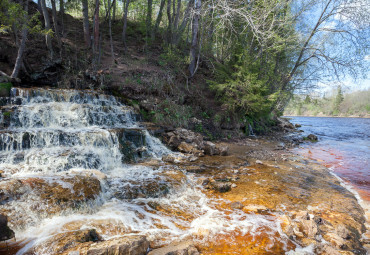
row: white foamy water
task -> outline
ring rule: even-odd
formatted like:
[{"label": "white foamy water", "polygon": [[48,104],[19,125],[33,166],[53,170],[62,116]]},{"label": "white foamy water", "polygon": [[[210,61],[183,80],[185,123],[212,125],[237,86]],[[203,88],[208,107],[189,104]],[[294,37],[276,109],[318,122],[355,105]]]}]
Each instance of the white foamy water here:
[{"label": "white foamy water", "polygon": [[[140,125],[135,114],[131,108],[122,104],[113,97],[89,91],[34,89],[13,89],[11,103],[3,108],[3,113],[0,119],[4,128],[0,131],[0,169],[5,177],[0,181],[0,185],[17,185],[23,183],[21,187],[12,189],[13,200],[2,202],[2,206],[11,220],[11,228],[15,230],[17,238],[25,241],[24,246],[17,254],[22,254],[34,247],[38,247],[39,254],[52,254],[53,247],[42,247],[43,243],[58,233],[76,230],[93,228],[106,239],[126,234],[137,233],[146,235],[150,240],[168,242],[191,236],[204,240],[210,240],[217,235],[237,232],[256,236],[264,232],[277,237],[272,238],[266,249],[276,241],[287,243],[287,237],[282,233],[280,225],[274,216],[247,214],[240,210],[217,209],[221,201],[212,200],[202,193],[195,180],[175,167],[152,167],[135,164],[136,160],[157,159],[172,152]],[[82,199],[76,204],[72,204],[61,202],[60,206],[51,204],[48,196],[42,200],[40,189],[47,185],[75,196],[85,196],[84,189],[77,182],[76,175],[89,174],[100,179],[101,192],[93,199],[86,200]],[[179,176],[178,180],[171,179],[171,175]],[[35,180],[39,183],[37,187]]]}]

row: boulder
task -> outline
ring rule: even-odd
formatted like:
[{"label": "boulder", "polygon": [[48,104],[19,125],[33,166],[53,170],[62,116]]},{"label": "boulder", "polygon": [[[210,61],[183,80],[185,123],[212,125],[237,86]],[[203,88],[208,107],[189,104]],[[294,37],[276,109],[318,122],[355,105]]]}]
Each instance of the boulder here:
[{"label": "boulder", "polygon": [[317,136],[313,134],[310,134],[307,136],[307,140],[314,141],[318,141],[318,137]]},{"label": "boulder", "polygon": [[202,149],[203,151],[204,145],[203,137],[202,135],[186,129],[180,128],[176,128],[178,129],[163,134],[163,142],[167,144],[171,149],[180,151],[181,152],[185,153],[194,154],[194,155],[199,154],[199,155],[203,154]]},{"label": "boulder", "polygon": [[149,247],[149,242],[145,236],[137,235],[132,235],[134,236],[129,236],[114,238],[106,241],[94,243],[90,246],[87,252],[87,255],[129,255],[127,254],[134,255],[143,255],[147,254],[147,251]]},{"label": "boulder", "polygon": [[229,153],[229,148],[228,146],[218,145],[217,144],[216,150],[220,151],[219,152],[219,155],[223,156],[227,156]]},{"label": "boulder", "polygon": [[214,190],[218,192],[223,193],[230,191],[231,189],[232,184],[228,182],[220,182],[214,181],[216,182],[211,182],[210,184],[213,190]]},{"label": "boulder", "polygon": [[295,125],[296,128],[300,128],[301,126],[301,124],[295,124]]},{"label": "boulder", "polygon": [[87,201],[95,199],[99,194],[101,190],[100,181],[94,176],[71,175],[62,177],[32,177],[15,179],[3,179],[0,183],[0,213],[6,213],[12,226],[20,227],[26,224],[32,224],[35,220],[32,213],[45,214],[51,216],[62,212],[63,210],[77,208]]},{"label": "boulder", "polygon": [[161,248],[155,249],[149,252],[148,255],[199,255],[199,253],[197,249],[191,241],[184,241],[179,243],[173,244],[171,244]]},{"label": "boulder", "polygon": [[204,151],[205,155],[209,155],[211,156],[216,154],[220,154],[219,153],[218,149],[216,152],[216,145],[213,143],[209,141],[205,141],[207,142],[204,142]]},{"label": "boulder", "polygon": [[7,224],[8,224],[8,221],[7,216],[0,214],[0,241],[4,241],[13,238],[15,236],[14,231],[9,228]]},{"label": "boulder", "polygon": [[177,147],[178,151],[189,154],[192,154],[199,157],[200,156],[204,156],[204,154],[202,150],[197,149],[197,146],[194,144],[190,144],[185,142],[181,142],[181,144]]},{"label": "boulder", "polygon": [[185,153],[189,153],[189,154],[193,152],[195,150],[196,150],[195,146],[185,142],[181,142],[179,146],[178,145],[178,150],[181,152]]}]

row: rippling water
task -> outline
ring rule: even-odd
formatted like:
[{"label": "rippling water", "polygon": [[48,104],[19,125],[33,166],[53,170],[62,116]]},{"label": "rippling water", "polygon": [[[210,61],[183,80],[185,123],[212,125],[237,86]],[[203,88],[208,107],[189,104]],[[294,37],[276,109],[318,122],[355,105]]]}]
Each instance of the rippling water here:
[{"label": "rippling water", "polygon": [[320,117],[292,117],[291,122],[295,124],[299,124],[303,125],[300,129],[304,131],[305,136],[312,133],[318,136],[319,141],[315,143],[305,143],[298,151],[309,157],[320,161],[337,175],[356,189],[368,207],[370,202],[370,119],[358,118],[342,118]]}]

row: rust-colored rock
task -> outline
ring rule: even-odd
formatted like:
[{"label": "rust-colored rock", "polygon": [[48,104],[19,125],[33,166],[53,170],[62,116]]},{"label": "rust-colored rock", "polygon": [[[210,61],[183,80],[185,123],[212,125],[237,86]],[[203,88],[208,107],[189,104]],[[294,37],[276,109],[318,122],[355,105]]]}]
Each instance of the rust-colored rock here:
[{"label": "rust-colored rock", "polygon": [[161,248],[155,249],[149,252],[148,255],[199,255],[199,253],[197,249],[191,241],[183,241],[183,242],[172,244],[166,246]]},{"label": "rust-colored rock", "polygon": [[89,255],[143,255],[147,254],[147,251],[149,247],[149,242],[145,236],[138,235],[130,236],[114,238],[106,241],[91,244],[86,254]]}]

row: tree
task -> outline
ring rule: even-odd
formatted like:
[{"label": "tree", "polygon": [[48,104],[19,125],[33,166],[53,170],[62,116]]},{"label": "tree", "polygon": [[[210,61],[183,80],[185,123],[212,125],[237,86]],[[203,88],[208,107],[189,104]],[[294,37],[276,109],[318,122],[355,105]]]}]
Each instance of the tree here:
[{"label": "tree", "polygon": [[189,67],[190,77],[193,77],[196,71],[197,65],[197,59],[198,41],[199,23],[201,7],[202,7],[201,2],[201,0],[195,0],[195,8],[193,16],[192,32],[192,36],[190,52],[190,62]]},{"label": "tree", "polygon": [[344,98],[341,86],[339,84],[337,88],[337,93],[334,99],[334,107],[333,114],[336,115],[340,112],[340,109],[339,109],[342,102],[343,102]]},{"label": "tree", "polygon": [[19,72],[21,68],[23,61],[23,57],[26,45],[26,43],[28,32],[28,26],[27,22],[28,18],[28,0],[26,0],[24,4],[25,5],[24,18],[24,22],[22,30],[22,36],[21,43],[18,49],[18,52],[15,64],[13,71],[11,75],[11,78],[18,78]]},{"label": "tree", "polygon": [[147,0],[147,10],[146,27],[146,43],[148,43],[151,37],[152,21],[152,14],[153,4],[153,0]]},{"label": "tree", "polygon": [[46,4],[45,0],[41,0],[41,6],[43,14],[45,24],[45,28],[46,32],[45,34],[46,44],[49,51],[50,57],[52,59],[54,55],[51,38],[51,26],[50,19]]},{"label": "tree", "polygon": [[98,54],[99,48],[99,41],[100,37],[99,30],[99,12],[100,2],[99,0],[95,0],[95,4],[94,19],[94,43],[93,48],[94,58],[96,59],[95,63],[99,62],[97,61],[99,53]]},{"label": "tree", "polygon": [[[303,89],[312,87],[319,82],[324,83],[329,83],[335,80],[339,81],[348,75],[356,77],[367,72],[368,68],[363,65],[365,56],[368,54],[369,44],[367,37],[370,21],[370,8],[366,1],[356,0],[335,0],[310,1],[296,0],[296,16],[294,17],[299,23],[298,29],[301,35],[299,38],[299,47],[297,47],[295,61],[291,69],[287,75],[283,77],[283,81],[281,87],[281,91],[293,91],[297,89]],[[307,15],[316,16],[315,22],[307,23]]]},{"label": "tree", "polygon": [[57,40],[60,52],[60,56],[62,56],[62,43],[60,37],[60,33],[58,25],[58,20],[56,11],[56,7],[55,0],[51,0],[52,10],[52,16],[53,20],[54,28],[55,33],[54,33]]},{"label": "tree", "polygon": [[124,8],[123,13],[123,26],[122,35],[122,39],[124,46],[125,54],[127,50],[126,34],[127,28],[127,20],[128,12],[130,1],[131,0],[124,0],[123,5]]},{"label": "tree", "polygon": [[165,6],[165,2],[166,2],[165,0],[161,0],[160,5],[160,6],[156,20],[155,24],[152,30],[151,39],[153,42],[155,39],[155,37],[159,27],[160,23],[162,19],[164,6]]},{"label": "tree", "polygon": [[88,5],[88,1],[86,0],[82,0],[82,4],[83,18],[83,24],[84,38],[86,47],[88,47],[89,48],[91,44],[90,34],[89,27],[89,22]]}]

